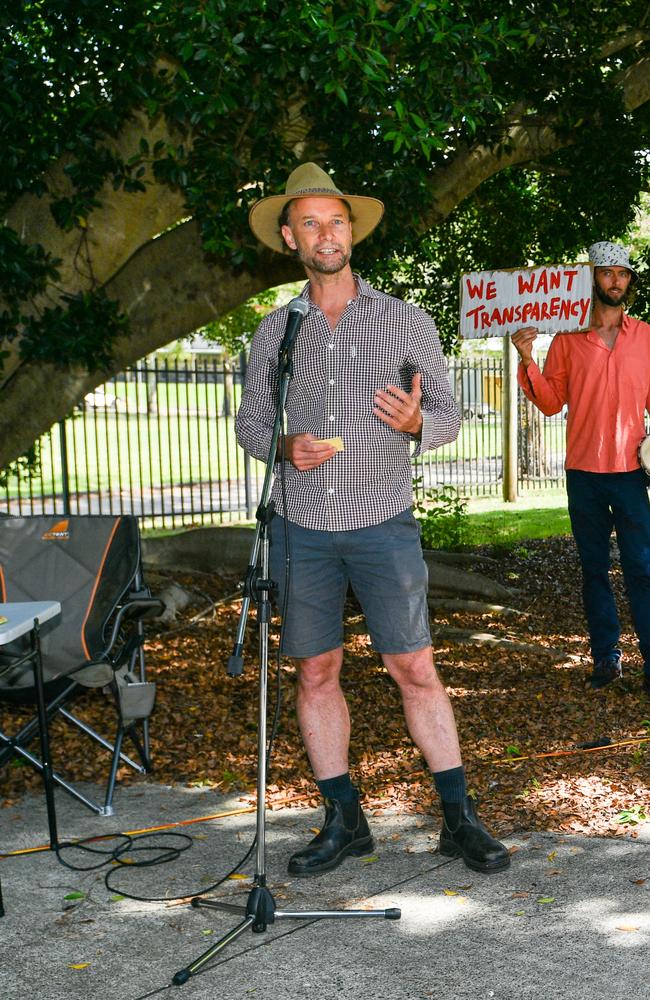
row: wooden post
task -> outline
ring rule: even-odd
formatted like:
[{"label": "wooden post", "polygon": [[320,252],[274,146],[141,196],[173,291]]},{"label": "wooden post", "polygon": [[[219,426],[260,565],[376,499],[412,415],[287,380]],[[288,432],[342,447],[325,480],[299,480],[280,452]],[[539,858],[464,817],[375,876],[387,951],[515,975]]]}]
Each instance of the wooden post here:
[{"label": "wooden post", "polygon": [[517,427],[517,409],[518,389],[516,376],[517,372],[517,353],[508,334],[503,339],[503,374],[501,403],[502,423],[503,481],[503,499],[507,502],[514,502],[517,498],[518,474]]}]

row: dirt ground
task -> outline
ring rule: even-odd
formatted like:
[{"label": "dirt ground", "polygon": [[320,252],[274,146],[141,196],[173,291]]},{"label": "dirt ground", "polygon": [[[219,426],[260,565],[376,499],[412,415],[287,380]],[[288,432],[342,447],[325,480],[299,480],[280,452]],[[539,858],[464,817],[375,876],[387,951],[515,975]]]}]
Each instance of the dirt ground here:
[{"label": "dirt ground", "polygon": [[[590,665],[581,608],[579,567],[571,538],[557,538],[524,543],[513,551],[476,550],[475,568],[513,589],[513,611],[434,611],[434,659],[453,703],[471,791],[479,797],[481,816],[501,835],[519,830],[557,830],[611,836],[633,833],[637,819],[650,815],[650,700],[641,690],[642,665],[631,625],[619,567],[612,571],[623,622],[624,678],[599,693],[585,688]],[[190,592],[191,604],[168,626],[155,622],[148,626],[147,661],[151,677],[157,681],[157,702],[151,724],[154,780],[238,792],[247,800],[255,788],[257,755],[258,647],[254,616],[248,623],[244,653],[245,671],[239,679],[227,676],[226,663],[233,646],[241,603],[237,580],[214,575],[149,573],[148,581],[155,593],[174,581]],[[439,814],[428,771],[406,732],[398,692],[365,637],[359,608],[349,600],[343,682],[352,718],[351,767],[369,808]],[[280,694],[279,719],[270,761],[269,804],[318,803],[294,716],[295,672],[290,661],[284,661],[279,675],[272,659],[269,682],[269,729]],[[72,779],[95,780],[106,772],[105,761],[90,756],[86,739],[76,733],[66,734],[55,721],[52,737],[56,760]],[[28,766],[11,766],[0,775],[0,803],[8,804],[41,780]],[[86,717],[105,728],[107,712],[103,697],[94,692],[83,698]],[[119,781],[132,783],[142,779],[122,767]],[[609,740],[610,745],[589,751],[579,745]]]}]

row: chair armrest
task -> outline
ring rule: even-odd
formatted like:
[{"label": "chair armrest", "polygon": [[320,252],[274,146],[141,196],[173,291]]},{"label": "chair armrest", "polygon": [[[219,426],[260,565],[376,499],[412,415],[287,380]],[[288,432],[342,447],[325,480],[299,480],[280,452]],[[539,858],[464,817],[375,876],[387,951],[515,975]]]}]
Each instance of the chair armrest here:
[{"label": "chair armrest", "polygon": [[155,618],[159,616],[165,609],[164,602],[157,598],[140,596],[129,600],[120,608],[113,624],[110,638],[106,649],[112,649],[119,635],[125,621],[132,622]]}]

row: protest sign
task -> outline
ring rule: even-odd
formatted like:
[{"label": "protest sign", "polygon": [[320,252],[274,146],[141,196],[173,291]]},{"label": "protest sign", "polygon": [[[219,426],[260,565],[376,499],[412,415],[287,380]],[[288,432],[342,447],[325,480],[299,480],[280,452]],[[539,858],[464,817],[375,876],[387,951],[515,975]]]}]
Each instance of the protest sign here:
[{"label": "protest sign", "polygon": [[588,330],[591,316],[593,277],[591,263],[548,265],[528,268],[465,273],[461,278],[460,297],[460,334],[464,339],[506,336],[525,326],[536,326],[541,333],[578,332]]}]

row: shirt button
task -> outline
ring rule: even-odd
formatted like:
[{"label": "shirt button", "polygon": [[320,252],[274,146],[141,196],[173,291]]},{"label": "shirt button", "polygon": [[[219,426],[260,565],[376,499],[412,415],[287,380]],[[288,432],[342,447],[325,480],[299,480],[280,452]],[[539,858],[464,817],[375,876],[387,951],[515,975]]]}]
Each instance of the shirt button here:
[{"label": "shirt button", "polygon": [[333,488],[329,488],[328,491],[329,495],[333,495],[334,494],[334,490]]},{"label": "shirt button", "polygon": [[335,418],[334,415],[330,415],[329,417],[329,421],[332,422],[333,422]]},{"label": "shirt button", "polygon": [[334,379],[330,379],[329,382],[330,385],[335,385],[335,381]]},{"label": "shirt button", "polygon": [[328,346],[329,349],[332,350],[334,349],[334,343],[329,343]]}]

